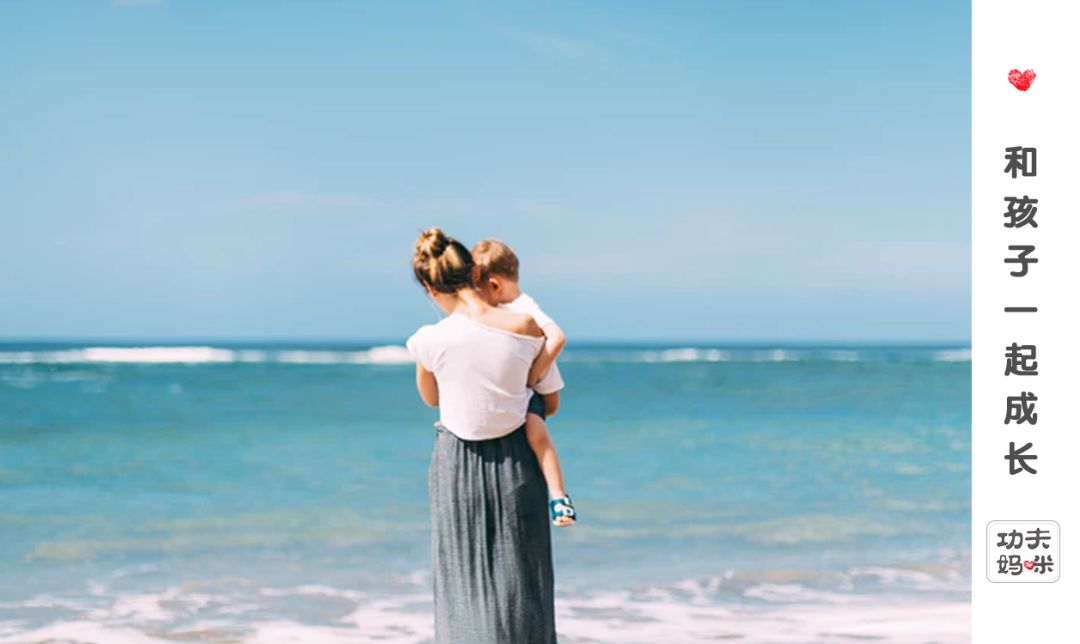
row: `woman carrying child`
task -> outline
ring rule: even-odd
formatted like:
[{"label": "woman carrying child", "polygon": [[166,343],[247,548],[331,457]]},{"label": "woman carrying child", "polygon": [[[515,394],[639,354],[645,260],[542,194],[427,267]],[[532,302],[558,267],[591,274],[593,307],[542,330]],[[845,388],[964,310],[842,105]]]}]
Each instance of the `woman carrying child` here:
[{"label": "woman carrying child", "polygon": [[[480,274],[467,248],[438,229],[429,229],[417,239],[413,260],[414,275],[448,317],[419,329],[406,344],[417,361],[416,384],[423,401],[440,409],[440,424],[429,470],[436,641],[441,643],[546,644],[555,642],[554,585],[550,527],[544,476],[524,430],[530,395],[527,374],[546,343],[543,332],[532,316],[488,304],[475,287]],[[541,381],[533,387],[542,394],[556,391]]]}]

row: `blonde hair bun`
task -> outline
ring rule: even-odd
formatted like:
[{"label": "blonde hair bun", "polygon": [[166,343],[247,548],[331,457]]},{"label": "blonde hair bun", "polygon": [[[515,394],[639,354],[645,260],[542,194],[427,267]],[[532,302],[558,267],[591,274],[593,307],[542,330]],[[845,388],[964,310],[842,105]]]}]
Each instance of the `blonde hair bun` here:
[{"label": "blonde hair bun", "polygon": [[463,288],[474,287],[472,272],[474,264],[470,251],[457,240],[447,235],[439,228],[433,227],[422,232],[415,242],[413,261],[413,268],[416,279],[422,284],[431,286],[435,291],[443,293],[453,293]]},{"label": "blonde hair bun", "polygon": [[441,256],[449,245],[451,240],[442,230],[437,227],[432,227],[422,232],[416,243],[416,252],[436,259]]}]

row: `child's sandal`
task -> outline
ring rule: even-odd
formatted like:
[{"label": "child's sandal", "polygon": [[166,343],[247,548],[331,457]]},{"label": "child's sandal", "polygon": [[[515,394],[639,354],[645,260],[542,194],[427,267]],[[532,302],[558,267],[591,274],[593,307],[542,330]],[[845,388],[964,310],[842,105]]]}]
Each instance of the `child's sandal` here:
[{"label": "child's sandal", "polygon": [[565,527],[571,525],[576,522],[576,512],[569,496],[549,500],[549,505],[552,517],[552,523],[558,527]]}]

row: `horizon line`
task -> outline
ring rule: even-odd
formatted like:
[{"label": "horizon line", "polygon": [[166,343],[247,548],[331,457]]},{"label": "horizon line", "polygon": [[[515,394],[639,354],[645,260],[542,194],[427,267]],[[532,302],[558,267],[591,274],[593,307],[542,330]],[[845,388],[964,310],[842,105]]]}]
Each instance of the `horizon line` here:
[{"label": "horizon line", "polygon": [[[136,343],[146,345],[150,344],[178,346],[225,344],[331,344],[377,346],[382,345],[404,345],[406,337],[394,338],[254,336],[73,336],[0,336],[0,345],[33,344],[100,344],[107,343],[129,345]],[[758,346],[858,346],[873,347],[896,346],[956,347],[971,348],[971,340],[895,339],[799,339],[762,338],[744,339],[670,338],[654,337],[620,338],[586,337],[568,341],[567,348],[577,345],[620,345],[651,344],[655,345]]]}]

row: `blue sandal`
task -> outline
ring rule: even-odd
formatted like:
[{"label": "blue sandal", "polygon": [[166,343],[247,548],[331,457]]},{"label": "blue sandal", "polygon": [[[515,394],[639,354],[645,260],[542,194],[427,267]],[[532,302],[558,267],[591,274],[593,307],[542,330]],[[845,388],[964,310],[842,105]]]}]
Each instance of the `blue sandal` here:
[{"label": "blue sandal", "polygon": [[[576,522],[576,512],[569,495],[550,500],[549,505],[552,517],[552,523],[558,527],[565,527],[571,525]],[[557,520],[569,517],[569,521],[561,523]]]}]

